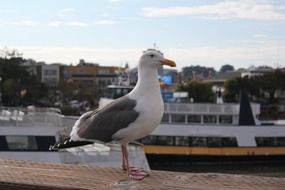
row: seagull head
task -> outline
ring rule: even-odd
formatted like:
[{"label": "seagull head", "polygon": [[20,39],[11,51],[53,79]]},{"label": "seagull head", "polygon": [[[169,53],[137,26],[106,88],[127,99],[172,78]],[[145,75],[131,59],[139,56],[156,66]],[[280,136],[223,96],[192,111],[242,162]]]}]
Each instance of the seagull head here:
[{"label": "seagull head", "polygon": [[160,68],[163,65],[167,65],[171,67],[176,67],[176,65],[174,61],[164,58],[164,56],[160,51],[153,49],[149,49],[145,51],[144,50],[143,54],[140,59],[139,64],[140,67],[146,67],[156,69]]}]

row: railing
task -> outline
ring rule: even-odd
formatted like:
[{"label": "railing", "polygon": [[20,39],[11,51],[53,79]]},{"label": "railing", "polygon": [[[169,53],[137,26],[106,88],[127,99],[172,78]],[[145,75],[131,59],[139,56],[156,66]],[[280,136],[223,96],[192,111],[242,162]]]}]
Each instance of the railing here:
[{"label": "railing", "polygon": [[62,120],[63,116],[60,114],[59,110],[52,108],[32,108],[34,109],[29,108],[7,107],[1,107],[0,110],[0,127],[7,126],[14,126],[18,127],[25,126],[31,126],[29,127],[36,126],[41,126],[58,127],[62,127]]},{"label": "railing", "polygon": [[[238,115],[239,113],[239,104],[235,104],[229,103],[221,104],[201,103],[166,103],[165,106],[165,112],[168,113],[182,113],[197,114],[201,114],[226,115]],[[254,115],[259,115],[260,113],[260,106],[259,104],[251,103],[252,110]]]}]

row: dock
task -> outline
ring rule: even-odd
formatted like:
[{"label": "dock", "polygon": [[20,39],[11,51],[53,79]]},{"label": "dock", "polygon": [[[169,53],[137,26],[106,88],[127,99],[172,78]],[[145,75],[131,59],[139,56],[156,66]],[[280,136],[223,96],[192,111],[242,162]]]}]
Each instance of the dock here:
[{"label": "dock", "polygon": [[150,171],[150,176],[141,181],[136,181],[128,178],[125,172],[119,168],[110,168],[87,165],[82,165],[60,164],[27,161],[5,160],[0,160],[0,189],[11,190],[68,190],[103,190],[108,189],[121,190],[125,190],[129,189],[134,190],[146,190],[150,189],[177,190],[187,189],[194,190],[276,190],[283,190],[285,187],[285,178],[267,177],[228,174],[206,173],[188,173],[178,172],[156,171]]}]

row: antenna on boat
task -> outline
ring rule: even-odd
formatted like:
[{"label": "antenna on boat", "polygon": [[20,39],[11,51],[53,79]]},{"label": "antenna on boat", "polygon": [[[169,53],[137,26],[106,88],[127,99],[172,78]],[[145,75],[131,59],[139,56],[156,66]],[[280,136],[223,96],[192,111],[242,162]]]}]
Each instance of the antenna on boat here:
[{"label": "antenna on boat", "polygon": [[156,43],[155,41],[153,44],[153,49],[158,50],[159,50],[159,48]]},{"label": "antenna on boat", "polygon": [[155,51],[161,54],[162,55],[164,54],[158,49],[160,48],[156,45],[155,41],[153,44],[153,48],[149,48],[149,49],[143,51],[143,53],[145,53],[149,51]]},{"label": "antenna on boat", "polygon": [[276,48],[276,66],[277,70],[279,68],[281,68],[279,64],[279,56],[280,58],[279,49],[279,44]]}]

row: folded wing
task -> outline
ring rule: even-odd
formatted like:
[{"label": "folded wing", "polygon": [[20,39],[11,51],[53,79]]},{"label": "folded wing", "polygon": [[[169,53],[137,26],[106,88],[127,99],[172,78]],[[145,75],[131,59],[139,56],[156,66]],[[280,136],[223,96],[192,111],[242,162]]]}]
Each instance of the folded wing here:
[{"label": "folded wing", "polygon": [[88,114],[79,121],[78,126],[77,134],[80,138],[88,140],[96,140],[104,142],[109,142],[113,140],[119,140],[117,139],[113,139],[114,134],[121,129],[126,128],[130,124],[136,120],[139,114],[138,112],[134,110],[136,104],[136,100],[131,99],[125,96],[115,100],[106,106],[101,109],[98,109],[93,112]]}]

